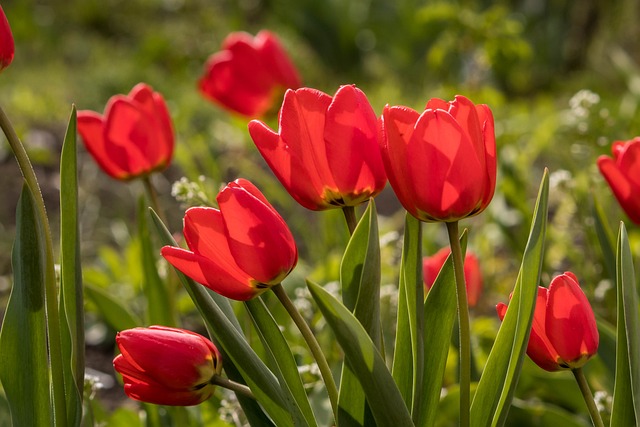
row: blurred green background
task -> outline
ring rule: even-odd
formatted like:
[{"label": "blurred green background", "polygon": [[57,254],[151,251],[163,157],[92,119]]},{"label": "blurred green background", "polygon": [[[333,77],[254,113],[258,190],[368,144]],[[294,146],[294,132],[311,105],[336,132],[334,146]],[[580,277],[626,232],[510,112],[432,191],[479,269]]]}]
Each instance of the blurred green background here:
[{"label": "blurred green background", "polygon": [[[264,27],[278,34],[299,70],[305,85],[333,94],[341,84],[353,83],[364,90],[377,114],[387,103],[421,109],[429,98],[462,95],[491,107],[495,117],[499,163],[496,195],[487,212],[462,224],[470,228],[469,248],[481,258],[485,291],[473,317],[479,364],[498,327],[493,306],[509,296],[525,245],[533,203],[544,167],[551,170],[550,223],[543,276],[546,285],[554,274],[568,269],[576,273],[599,315],[612,321],[615,305],[610,279],[593,228],[592,201],[597,198],[613,231],[625,219],[635,254],[640,254],[640,233],[625,217],[594,164],[598,155],[610,153],[611,142],[640,136],[640,3],[635,0],[506,0],[428,1],[406,0],[247,0],[229,1],[181,0],[6,0],[1,3],[13,31],[17,50],[13,64],[0,75],[0,101],[33,158],[54,227],[57,215],[58,158],[71,105],[101,112],[110,96],[127,92],[142,80],[164,95],[173,117],[177,138],[175,159],[170,168],[154,177],[173,232],[179,233],[185,204],[171,196],[171,185],[183,176],[196,183],[203,176],[203,189],[211,198],[222,184],[241,176],[254,180],[290,224],[301,247],[301,262],[289,286],[300,289],[306,275],[323,284],[337,280],[337,267],[348,237],[339,212],[312,213],[296,205],[279,185],[255,149],[246,130],[247,119],[230,115],[199,96],[195,86],[208,56],[218,50],[223,39],[231,30],[255,33]],[[80,146],[80,201],[85,282],[125,300],[133,314],[143,312],[135,232],[137,199],[143,192],[140,183],[123,184],[105,176]],[[0,206],[0,314],[9,294],[11,283],[10,252],[14,234],[15,208],[21,183],[19,171],[6,142],[0,145],[0,180],[3,202]],[[550,378],[527,362],[514,415],[533,425],[548,425],[535,405],[547,394],[561,415],[581,413],[577,426],[585,419],[582,402],[550,396],[554,387],[576,387],[560,374]],[[378,198],[383,242],[383,284],[395,284],[403,213],[389,188]],[[94,368],[109,372],[115,326],[90,299],[87,303],[88,351],[95,347]],[[432,254],[447,243],[445,229],[433,223],[425,226],[424,254]],[[187,297],[179,293],[182,323],[196,327],[199,323]],[[115,386],[116,397],[104,398],[106,413],[121,405],[122,391]],[[608,388],[606,369],[594,362],[596,385]],[[388,288],[388,316],[393,321],[393,288]],[[299,291],[301,304],[308,297]]]}]

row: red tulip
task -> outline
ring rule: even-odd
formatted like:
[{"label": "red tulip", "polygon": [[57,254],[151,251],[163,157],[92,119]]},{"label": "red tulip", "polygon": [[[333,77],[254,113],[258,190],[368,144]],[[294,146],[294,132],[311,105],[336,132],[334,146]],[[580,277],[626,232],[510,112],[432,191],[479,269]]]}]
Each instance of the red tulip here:
[{"label": "red tulip", "polygon": [[357,205],[378,194],[386,185],[386,177],[378,146],[378,131],[377,118],[364,93],[352,85],[340,87],[333,98],[318,90],[307,88],[287,91],[279,115],[279,129],[277,134],[261,122],[253,119],[248,126],[251,136],[262,155],[279,180],[295,200],[308,209],[317,210]]},{"label": "red tulip", "polygon": [[[468,305],[472,307],[476,306],[482,291],[482,279],[479,262],[477,258],[473,253],[467,252],[464,263],[464,273],[466,286]],[[431,288],[441,269],[451,251],[449,247],[440,250],[432,256],[423,258],[423,274],[424,280],[427,290]]]},{"label": "red tulip", "polygon": [[207,62],[205,72],[199,82],[200,92],[209,99],[234,112],[251,117],[259,117],[269,110],[276,95],[287,88],[298,88],[301,83],[296,69],[275,35],[267,31],[261,31],[255,37],[243,32],[230,33],[223,42],[221,51],[212,55]]},{"label": "red tulip", "polygon": [[167,246],[161,248],[162,255],[175,267],[186,275],[226,297],[237,300],[248,300],[262,293],[283,280],[291,271],[297,263],[297,248],[292,235],[285,222],[256,187],[247,180],[238,179],[225,187],[216,197],[220,208],[196,207],[187,210],[184,219],[184,236],[190,250]]},{"label": "red tulip", "polygon": [[415,217],[423,221],[454,221],[477,214],[486,208],[494,194],[496,178],[496,153],[493,116],[487,105],[475,105],[464,96],[456,96],[455,101],[449,102],[431,98],[422,114],[403,106],[385,106],[382,116],[382,150],[384,163],[390,183],[403,206]]},{"label": "red tulip", "polygon": [[13,60],[15,48],[14,41],[9,23],[5,14],[1,6],[0,7],[0,71],[9,66]]},{"label": "red tulip", "polygon": [[[529,357],[539,366],[548,371],[553,371],[563,369],[573,369],[581,367],[598,351],[599,337],[595,317],[588,300],[580,287],[576,276],[569,271],[553,279],[548,289],[539,286],[531,333],[527,350]],[[497,310],[500,320],[504,319],[507,307],[504,303],[498,303]]]},{"label": "red tulip", "polygon": [[170,163],[174,146],[174,135],[171,119],[163,97],[146,84],[140,83],[134,87],[128,95],[117,95],[112,97],[107,104],[104,116],[92,111],[84,110],[78,112],[78,130],[88,151],[107,174],[116,179],[127,180],[150,174],[151,172],[164,169]]},{"label": "red tulip", "polygon": [[603,155],[598,158],[597,163],[601,173],[609,184],[616,198],[630,219],[635,223],[640,225],[640,136],[628,141],[617,141],[613,143],[612,148],[613,158]]},{"label": "red tulip", "polygon": [[213,394],[214,386],[210,380],[222,370],[221,354],[210,340],[191,331],[159,326],[152,326],[148,328],[136,328],[122,331],[117,334],[116,341],[121,353],[113,361],[114,367],[123,377],[125,393],[132,399],[155,404],[186,406],[198,404],[206,400]]}]

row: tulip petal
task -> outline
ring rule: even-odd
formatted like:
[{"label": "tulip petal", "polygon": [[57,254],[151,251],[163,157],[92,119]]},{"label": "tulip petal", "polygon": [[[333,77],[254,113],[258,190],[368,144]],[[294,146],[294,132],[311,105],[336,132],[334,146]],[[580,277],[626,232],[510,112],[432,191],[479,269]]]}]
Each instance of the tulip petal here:
[{"label": "tulip petal", "polygon": [[495,132],[495,128],[493,115],[489,107],[485,105],[479,105],[476,107],[479,120],[482,127],[482,138],[484,145],[486,168],[486,185],[482,205],[483,208],[487,206],[492,199],[494,194],[496,185],[497,163],[496,149]]},{"label": "tulip petal", "polygon": [[600,156],[597,161],[598,166],[601,173],[608,183],[616,198],[625,212],[634,223],[640,224],[640,198],[637,197],[637,192],[635,188],[631,183],[626,175],[622,173],[613,159],[607,156]]},{"label": "tulip petal", "polygon": [[158,93],[154,92],[152,88],[144,83],[138,83],[131,91],[129,95],[131,99],[140,109],[146,113],[149,119],[154,122],[157,127],[159,139],[155,143],[157,150],[157,156],[149,160],[153,164],[167,165],[172,156],[174,143],[174,137],[172,123],[169,112],[163,97]]},{"label": "tulip petal", "polygon": [[548,371],[555,371],[561,368],[558,363],[560,356],[549,339],[545,328],[548,302],[548,289],[543,287],[539,287],[537,297],[530,336],[527,351],[528,356],[540,367]]},{"label": "tulip petal", "polygon": [[210,398],[216,388],[210,385],[207,385],[197,390],[176,390],[167,388],[165,389],[149,384],[136,382],[131,382],[124,385],[124,390],[128,397],[136,400],[159,405],[188,406],[199,404]]},{"label": "tulip petal", "polygon": [[162,256],[176,268],[189,277],[199,283],[228,298],[242,301],[250,299],[264,291],[257,289],[253,285],[252,278],[243,273],[239,274],[239,270],[231,271],[217,264],[213,261],[193,253],[177,247],[166,246],[161,249]]},{"label": "tulip petal", "polygon": [[546,315],[545,327],[548,337],[563,360],[568,363],[589,357],[597,351],[599,339],[595,318],[588,300],[577,282],[573,277],[565,274],[556,277],[550,284]]},{"label": "tulip petal", "polygon": [[[104,119],[100,114],[87,110],[82,110],[77,112],[77,121],[78,131],[81,136],[87,150],[103,170],[109,175],[117,179],[124,179],[128,177],[129,173],[122,166],[126,166],[126,161],[122,160],[126,158],[126,151],[121,147],[109,147],[108,149],[104,136]],[[115,162],[114,159],[119,159],[121,162]]]},{"label": "tulip petal", "polygon": [[640,188],[640,173],[638,172],[640,169],[640,140],[633,140],[625,143],[619,153],[616,161],[618,168],[622,174],[626,176],[632,187],[636,189]]},{"label": "tulip petal", "polygon": [[381,140],[382,156],[389,181],[402,205],[414,216],[418,216],[415,197],[416,191],[415,184],[411,177],[407,166],[409,162],[408,151],[408,145],[413,133],[415,124],[419,117],[419,113],[407,107],[397,106],[391,107],[387,105],[384,109],[381,119],[382,136]]},{"label": "tulip petal", "polygon": [[357,198],[356,189],[366,193],[367,198],[377,189],[381,189],[384,185],[386,178],[378,145],[377,118],[364,93],[352,85],[340,87],[327,110],[324,128],[325,147],[328,164],[339,192],[344,195],[352,195]]},{"label": "tulip petal", "polygon": [[262,30],[256,36],[254,41],[256,48],[259,52],[266,69],[272,73],[275,81],[285,87],[294,89],[298,88],[301,84],[300,78],[295,67],[284,50],[278,39],[270,31]]},{"label": "tulip petal", "polygon": [[285,222],[275,210],[248,191],[238,185],[228,185],[219,193],[217,200],[221,210],[230,249],[238,266],[245,272],[259,282],[270,285],[279,283],[291,270],[297,262],[297,251],[295,242]]},{"label": "tulip petal", "polygon": [[440,220],[464,217],[474,212],[478,207],[484,187],[486,170],[484,163],[480,163],[472,144],[467,134],[450,114],[441,110],[426,110],[418,119],[408,147],[407,154],[412,161],[407,165],[416,188],[422,189],[416,194],[419,199],[416,203],[422,211]]}]

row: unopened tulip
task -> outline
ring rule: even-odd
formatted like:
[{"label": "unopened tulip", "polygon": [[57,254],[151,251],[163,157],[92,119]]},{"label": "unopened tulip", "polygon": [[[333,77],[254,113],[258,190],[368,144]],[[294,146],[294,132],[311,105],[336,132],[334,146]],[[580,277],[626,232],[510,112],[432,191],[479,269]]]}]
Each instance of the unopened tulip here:
[{"label": "unopened tulip", "polygon": [[260,121],[254,120],[249,123],[249,132],[258,149],[278,179],[296,201],[308,209],[319,210],[357,205],[378,194],[386,185],[386,176],[378,144],[378,129],[377,118],[364,93],[353,85],[341,86],[333,97],[315,89],[307,88],[287,91],[279,115],[279,129],[277,133]]},{"label": "unopened tulip", "polygon": [[155,404],[185,406],[198,404],[208,399],[214,391],[214,386],[211,381],[213,377],[221,372],[222,363],[219,351],[209,339],[190,331],[160,326],[152,326],[148,328],[136,328],[122,331],[117,334],[116,341],[121,353],[113,361],[114,367],[123,377],[125,393],[132,399]]},{"label": "unopened tulip", "polygon": [[92,111],[84,110],[78,112],[78,130],[87,149],[104,172],[116,179],[127,180],[147,175],[154,171],[161,170],[168,166],[172,157],[174,146],[174,134],[171,119],[163,97],[146,84],[140,83],[134,87],[128,95],[115,95],[108,101],[104,115]]},{"label": "unopened tulip", "polygon": [[404,106],[385,106],[382,116],[382,150],[385,167],[391,185],[404,208],[419,220],[452,222],[477,214],[486,208],[494,195],[496,178],[496,151],[493,115],[486,105],[475,105],[464,96],[456,96],[454,101],[448,102],[438,99],[432,99],[427,103],[425,111],[421,113]]},{"label": "unopened tulip", "polygon": [[221,50],[210,57],[205,66],[205,72],[199,82],[200,92],[209,99],[229,110],[248,117],[260,117],[270,109],[277,95],[281,95],[287,88],[298,88],[301,83],[296,69],[276,36],[268,31],[261,31],[254,37],[244,32],[236,32],[229,34],[223,42]]},{"label": "unopened tulip", "polygon": [[[476,306],[482,291],[482,277],[479,262],[476,256],[472,252],[467,252],[464,262],[464,273],[466,286],[468,305],[472,307]],[[423,258],[423,275],[425,284],[428,290],[432,287],[444,263],[451,252],[450,248],[443,248],[432,256]]]},{"label": "unopened tulip", "polygon": [[189,250],[170,246],[163,247],[161,251],[163,256],[176,268],[194,280],[224,296],[236,300],[248,300],[266,291],[272,286],[280,283],[291,271],[297,263],[297,248],[291,232],[282,218],[269,203],[259,190],[247,180],[238,179],[225,187],[217,196],[219,209],[207,207],[195,207],[187,210],[184,219],[184,234]]},{"label": "unopened tulip", "polygon": [[[548,288],[539,287],[530,337],[527,349],[528,356],[539,366],[548,371],[554,371],[562,369],[574,369],[582,367],[598,350],[599,338],[595,317],[588,300],[580,287],[576,277],[573,273],[567,272],[554,278]],[[498,303],[497,310],[500,320],[504,319],[507,309],[506,304]]]},{"label": "unopened tulip", "polygon": [[13,59],[15,48],[12,32],[6,16],[1,6],[0,7],[0,71],[9,66]]},{"label": "unopened tulip", "polygon": [[598,158],[597,163],[601,173],[607,181],[619,203],[630,219],[635,223],[640,225],[640,136],[628,141],[617,141],[613,143],[612,148],[613,158],[603,155]]}]

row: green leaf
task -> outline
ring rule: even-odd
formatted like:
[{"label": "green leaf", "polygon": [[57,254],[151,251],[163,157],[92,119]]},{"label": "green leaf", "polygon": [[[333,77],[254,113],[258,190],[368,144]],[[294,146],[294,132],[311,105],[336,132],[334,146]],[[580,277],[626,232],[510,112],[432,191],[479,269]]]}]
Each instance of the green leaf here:
[{"label": "green leaf", "polygon": [[274,318],[260,298],[256,298],[244,302],[253,323],[265,348],[269,352],[277,367],[276,374],[282,387],[283,394],[289,404],[292,417],[295,426],[316,426],[317,424],[299,373],[297,365],[289,344],[286,340]]},{"label": "green leaf", "polygon": [[[280,386],[276,378],[249,345],[245,338],[228,317],[225,312],[203,286],[198,284],[177,270],[175,271],[205,321],[213,339],[233,362],[247,384],[277,426],[292,426],[293,422]],[[173,238],[156,213],[151,210],[153,220],[163,245],[178,246]]]},{"label": "green leaf", "polygon": [[617,337],[616,364],[616,372],[611,420],[611,426],[640,425],[640,319],[638,313],[638,300],[633,262],[625,225],[621,222],[618,238],[617,251]]},{"label": "green leaf", "polygon": [[[348,244],[341,265],[341,284],[343,301],[346,307],[350,309],[358,320],[363,326],[378,349],[382,351],[381,339],[380,310],[380,251],[377,216],[374,201],[371,199]],[[364,391],[362,387],[348,365],[344,364],[341,376],[339,395],[338,422],[343,427],[351,425],[361,426],[368,425],[372,422],[371,413],[367,406]]]},{"label": "green leaf", "polygon": [[23,426],[44,427],[53,425],[53,414],[51,406],[47,348],[48,348],[46,325],[44,276],[45,260],[43,236],[39,232],[39,226],[31,193],[24,185],[18,204],[17,213],[16,237],[12,253],[12,262],[14,282],[0,333],[0,376],[10,408],[14,426]]},{"label": "green leaf", "polygon": [[80,426],[82,415],[82,401],[84,385],[84,317],[82,276],[80,258],[80,246],[78,212],[78,187],[77,164],[76,135],[76,110],[73,106],[62,149],[60,167],[60,296],[59,301],[60,325],[62,345],[62,356],[64,375],[67,409],[67,426]]},{"label": "green leaf", "polygon": [[405,223],[404,239],[399,281],[398,309],[397,316],[395,349],[392,369],[393,377],[407,406],[411,408],[421,400],[418,396],[421,392],[422,368],[424,350],[423,345],[423,319],[424,287],[422,275],[421,234],[421,222],[407,213]]},{"label": "green leaf", "polygon": [[364,328],[351,312],[333,296],[316,284],[307,281],[310,292],[323,315],[336,337],[345,354],[346,362],[359,380],[364,390],[376,423],[380,426],[413,426],[411,416],[395,383],[380,353]]},{"label": "green leaf", "polygon": [[545,170],[537,200],[529,236],[519,273],[509,306],[487,361],[471,406],[471,426],[495,426],[504,424],[520,372],[529,337],[543,260],[544,244],[547,221],[548,201],[548,170]]},{"label": "green leaf", "polygon": [[138,213],[138,237],[140,238],[143,276],[143,288],[146,299],[146,319],[148,324],[171,326],[175,326],[177,322],[174,315],[175,311],[171,302],[173,299],[169,294],[167,285],[160,277],[157,270],[157,251],[154,247],[148,225],[148,211],[145,197],[139,198]]},{"label": "green leaf", "polygon": [[614,238],[601,206],[595,197],[592,197],[592,210],[594,221],[595,219],[594,226],[603,254],[605,267],[610,277],[613,281],[616,277],[616,253],[614,247]]},{"label": "green leaf", "polygon": [[134,328],[143,324],[142,320],[133,313],[117,298],[113,296],[103,289],[86,283],[84,287],[85,296],[97,306],[99,312],[103,317],[106,323],[110,325],[115,330],[119,331]]},{"label": "green leaf", "polygon": [[[424,344],[430,350],[425,352],[423,379],[423,389],[417,412],[414,416],[417,425],[426,427],[435,425],[438,406],[440,399],[444,374],[452,336],[453,327],[457,318],[457,307],[456,286],[451,253],[446,260],[433,285],[427,295],[424,305]],[[460,238],[464,256],[466,249],[467,234],[465,230]]]}]

